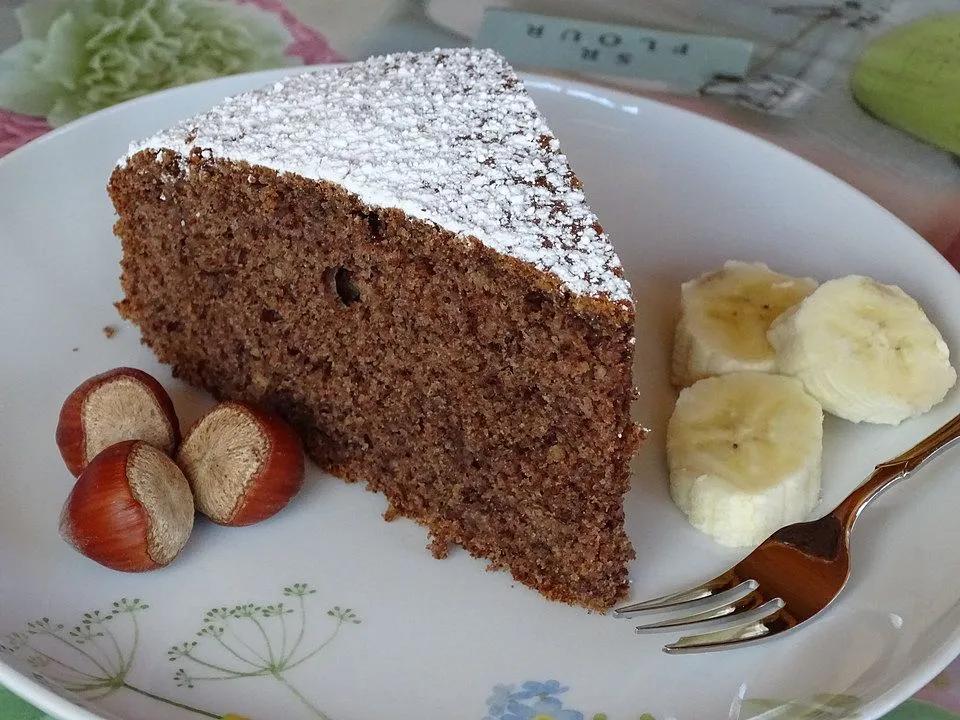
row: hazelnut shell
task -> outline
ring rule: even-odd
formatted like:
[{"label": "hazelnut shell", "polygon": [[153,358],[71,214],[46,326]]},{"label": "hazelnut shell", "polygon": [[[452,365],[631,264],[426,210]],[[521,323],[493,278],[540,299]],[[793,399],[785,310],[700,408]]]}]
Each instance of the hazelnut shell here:
[{"label": "hazelnut shell", "polygon": [[60,520],[60,534],[82,554],[109,568],[129,572],[143,572],[161,567],[173,560],[185,544],[193,527],[194,511],[193,499],[186,481],[178,467],[158,449],[142,441],[130,440],[113,445],[98,454],[87,466],[77,481],[64,506]]},{"label": "hazelnut shell", "polygon": [[179,422],[171,399],[161,384],[148,373],[134,368],[120,367],[90,378],[71,392],[62,406],[56,431],[56,441],[68,470],[75,476],[79,476],[89,461],[102,450],[120,441],[135,439],[146,441],[171,455],[180,443]]},{"label": "hazelnut shell", "polygon": [[215,523],[232,526],[250,525],[266,519],[280,511],[302,487],[304,475],[304,455],[299,436],[279,415],[265,409],[238,402],[227,402],[216,406],[199,419],[185,435],[177,460],[192,488],[198,510]]}]

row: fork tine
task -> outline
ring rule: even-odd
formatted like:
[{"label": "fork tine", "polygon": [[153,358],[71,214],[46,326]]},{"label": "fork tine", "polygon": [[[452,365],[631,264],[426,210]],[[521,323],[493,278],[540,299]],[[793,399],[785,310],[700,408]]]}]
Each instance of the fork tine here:
[{"label": "fork tine", "polygon": [[761,604],[758,596],[753,594],[728,607],[702,613],[693,616],[675,619],[639,626],[636,629],[637,634],[671,631],[690,631],[697,635],[735,628],[760,622],[777,612],[785,605],[782,599],[776,598]]},{"label": "fork tine", "polygon": [[765,618],[748,625],[700,635],[694,635],[682,637],[674,643],[666,645],[663,649],[667,654],[690,654],[725,650],[757,644],[797,626],[797,621],[788,612],[786,608],[782,607]]},{"label": "fork tine", "polygon": [[671,655],[694,654],[717,651],[750,645],[764,641],[772,634],[763,623],[706,634],[701,636],[687,636],[663,647],[664,652]]},{"label": "fork tine", "polygon": [[671,629],[702,620],[726,617],[734,613],[754,609],[763,603],[764,599],[760,593],[752,592],[747,595],[726,605],[687,615],[680,613],[673,613],[673,618],[663,621],[645,624],[636,628],[638,633],[655,631],[661,628]]},{"label": "fork tine", "polygon": [[629,605],[614,610],[614,616],[620,618],[629,617],[636,614],[669,610],[682,610],[688,613],[707,610],[736,601],[758,588],[755,580],[742,580],[731,571],[728,572],[704,584],[692,589]]}]

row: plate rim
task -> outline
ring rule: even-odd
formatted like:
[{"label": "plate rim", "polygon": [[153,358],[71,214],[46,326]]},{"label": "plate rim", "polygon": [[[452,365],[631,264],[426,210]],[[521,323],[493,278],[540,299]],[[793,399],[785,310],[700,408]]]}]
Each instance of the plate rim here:
[{"label": "plate rim", "polygon": [[[652,105],[663,111],[682,113],[710,126],[720,126],[724,131],[742,136],[741,140],[760,144],[784,161],[796,163],[814,174],[818,180],[858,196],[908,232],[918,252],[925,252],[934,261],[954,270],[947,259],[903,220],[862,191],[821,167],[766,138],[719,119],[651,97],[598,83],[546,73],[520,72],[520,76],[529,87],[560,93],[581,101],[595,102],[622,111],[629,107]],[[214,85],[234,79],[249,79],[281,77],[355,64],[348,62],[276,68],[217,77],[177,86],[134,98],[91,113],[41,135],[0,158],[0,176],[12,160],[30,153],[41,145],[112,114],[125,112],[138,104],[205,85]],[[876,720],[909,699],[960,655],[960,625],[947,634],[937,649],[929,654],[926,662],[919,665],[856,710],[856,717]],[[0,658],[0,684],[41,711],[63,720],[110,720],[67,699],[40,684]]]}]

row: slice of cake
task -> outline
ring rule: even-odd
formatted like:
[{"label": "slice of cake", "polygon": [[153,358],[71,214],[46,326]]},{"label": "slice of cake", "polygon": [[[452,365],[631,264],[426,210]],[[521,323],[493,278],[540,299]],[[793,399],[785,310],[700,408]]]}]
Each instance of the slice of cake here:
[{"label": "slice of cake", "polygon": [[630,417],[634,306],[618,259],[558,144],[512,69],[494,52],[466,49],[395,55],[294,77],[242,95],[133,146],[111,176],[109,191],[120,217],[115,227],[123,245],[121,314],[139,325],[145,341],[179,376],[222,397],[258,402],[276,409],[300,429],[311,457],[329,472],[387,495],[387,518],[404,515],[429,527],[434,555],[442,557],[455,542],[550,598],[605,609],[625,593],[631,547],[622,524],[629,461],[642,434]]}]

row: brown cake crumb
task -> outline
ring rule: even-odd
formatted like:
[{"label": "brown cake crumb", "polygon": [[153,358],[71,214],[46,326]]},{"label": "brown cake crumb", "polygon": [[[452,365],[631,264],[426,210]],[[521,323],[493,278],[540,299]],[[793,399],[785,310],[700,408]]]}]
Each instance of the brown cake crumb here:
[{"label": "brown cake crumb", "polygon": [[427,547],[435,559],[445,559],[450,554],[450,549],[451,539],[444,536],[438,533],[432,533],[430,537],[430,541]]},{"label": "brown cake crumb", "polygon": [[107,339],[111,339],[115,336],[117,332],[117,328],[112,325],[107,325],[102,328],[103,333]]}]

